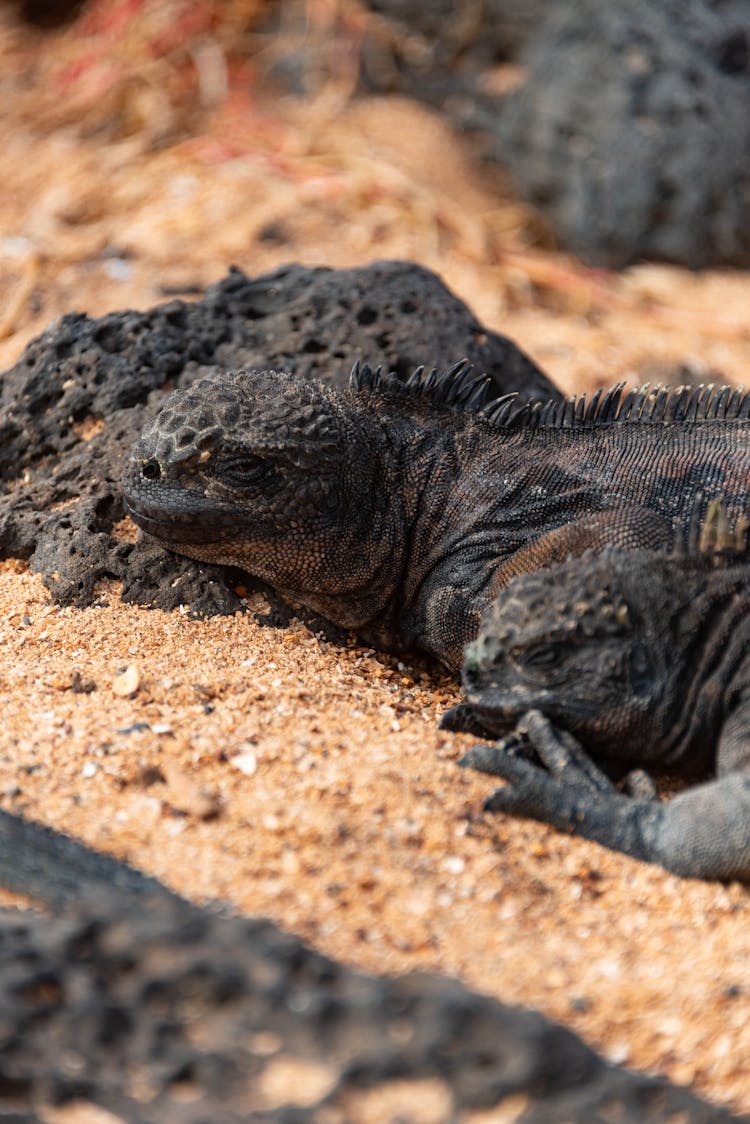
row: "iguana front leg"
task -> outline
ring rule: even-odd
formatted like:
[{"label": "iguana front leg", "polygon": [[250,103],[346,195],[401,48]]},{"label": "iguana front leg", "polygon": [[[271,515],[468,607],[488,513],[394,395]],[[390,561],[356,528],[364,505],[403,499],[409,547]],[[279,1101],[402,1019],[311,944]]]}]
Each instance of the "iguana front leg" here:
[{"label": "iguana front leg", "polygon": [[539,535],[509,557],[495,569],[488,592],[492,598],[516,576],[554,565],[571,557],[579,557],[587,551],[601,552],[606,548],[625,550],[648,548],[654,550],[665,548],[671,544],[674,534],[671,521],[654,511],[640,506],[622,506],[594,512],[576,519],[572,518],[563,525]]},{"label": "iguana front leg", "polygon": [[457,733],[465,733],[480,737],[491,737],[491,732],[483,722],[475,708],[466,703],[458,703],[444,712],[438,723],[439,729]]},{"label": "iguana front leg", "polygon": [[[545,760],[537,753],[535,740],[529,738],[528,730],[519,723],[514,732],[494,743],[477,745],[467,752],[458,764],[462,767],[469,767],[481,772],[506,778],[506,759],[510,756],[546,766],[552,775],[560,779],[565,775],[578,783],[586,783],[594,793],[602,792],[606,794],[616,793],[612,776],[598,767],[569,733],[550,727],[559,743],[554,747],[550,739],[546,740],[547,752]],[[616,762],[609,764],[615,777],[622,782],[629,795],[645,800],[655,799],[657,794],[654,782],[646,772],[640,769],[632,770],[624,774]],[[453,724],[453,712],[462,712],[461,704],[443,715],[440,726],[457,732],[477,733],[481,736],[490,736],[478,720],[474,728],[472,721],[476,714],[471,707],[464,708],[468,711],[466,725]],[[446,718],[450,719],[450,724],[444,724]],[[463,712],[458,717],[463,720]]]},{"label": "iguana front leg", "polygon": [[[516,756],[502,753],[502,743],[491,756],[492,772],[509,782],[486,800],[484,808],[537,819],[566,832],[576,834],[643,861],[658,863],[682,877],[750,880],[750,775],[735,772],[684,792],[668,803],[622,795],[597,767],[571,735],[557,729],[538,711],[529,711],[518,724],[517,732],[532,744],[545,769]],[[463,759],[462,764],[482,767],[481,757],[488,747],[478,747]]]},{"label": "iguana front leg", "polygon": [[[470,767],[487,774],[505,777],[503,770],[505,761],[510,757],[538,763],[539,759],[533,746],[525,734],[517,730],[494,743],[477,745],[467,752],[459,762],[460,767]],[[471,728],[462,732],[474,733]],[[482,731],[481,736],[485,736],[486,731]]]}]

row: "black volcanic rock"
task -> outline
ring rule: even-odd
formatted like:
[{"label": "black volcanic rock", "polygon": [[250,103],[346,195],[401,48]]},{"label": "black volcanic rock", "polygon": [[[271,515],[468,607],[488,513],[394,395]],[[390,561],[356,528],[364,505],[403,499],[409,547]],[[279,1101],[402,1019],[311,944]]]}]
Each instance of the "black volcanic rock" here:
[{"label": "black volcanic rock", "polygon": [[0,885],[41,901],[49,914],[0,909],[0,1117],[18,1122],[51,1118],[50,1106],[97,1105],[119,1120],[159,1124],[226,1124],[250,1120],[290,1123],[387,1119],[371,1112],[381,1096],[399,1090],[398,1120],[425,1120],[408,1106],[426,1095],[442,1104],[440,1119],[458,1121],[470,1110],[488,1108],[511,1096],[524,1107],[513,1119],[531,1124],[578,1124],[615,1119],[622,1124],[655,1124],[669,1120],[698,1124],[731,1120],[729,1113],[696,1100],[687,1090],[608,1065],[575,1035],[534,1012],[507,1007],[452,980],[421,974],[391,978],[362,975],[316,952],[268,921],[223,917],[182,900],[148,876],[55,831],[7,813],[0,813]]},{"label": "black volcanic rock", "polygon": [[500,62],[516,58],[525,45],[537,32],[542,21],[554,7],[556,0],[486,0],[478,5],[475,0],[434,0],[430,4],[417,0],[366,0],[365,7],[378,18],[378,23],[365,26],[362,54],[364,85],[381,92],[400,92],[437,104],[442,100],[476,96],[480,92],[484,72]]},{"label": "black volcanic rock", "polygon": [[617,268],[641,258],[662,259],[695,268],[727,264],[746,267],[750,262],[750,5],[744,0],[623,0],[608,5],[596,0],[562,0],[529,42],[527,82],[500,107],[491,131],[493,156],[511,167],[523,195],[546,215],[562,245],[595,263]]}]

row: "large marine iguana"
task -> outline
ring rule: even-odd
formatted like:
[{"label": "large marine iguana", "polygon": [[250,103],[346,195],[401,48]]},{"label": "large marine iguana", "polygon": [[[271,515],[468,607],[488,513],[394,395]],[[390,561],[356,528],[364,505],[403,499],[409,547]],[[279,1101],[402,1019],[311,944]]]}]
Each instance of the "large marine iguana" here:
[{"label": "large marine iguana", "polygon": [[[126,470],[123,486],[127,508],[137,523],[171,550],[202,560],[237,565],[339,625],[355,629],[369,644],[397,650],[420,649],[458,670],[465,643],[476,635],[482,614],[513,575],[605,543],[657,546],[670,541],[672,521],[684,514],[697,487],[707,495],[722,490],[733,512],[743,500],[750,477],[750,396],[733,389],[611,391],[565,401],[518,403],[511,394],[484,406],[485,380],[459,363],[441,375],[418,370],[406,381],[356,365],[346,393],[271,371],[242,371],[206,378],[172,394],[144,432]],[[634,508],[625,518],[609,511],[619,504]]]},{"label": "large marine iguana", "polygon": [[[748,521],[742,516],[731,529],[720,501],[710,503],[704,525],[693,519],[685,541],[669,552],[607,550],[516,578],[498,597],[466,652],[463,677],[468,705],[479,723],[496,734],[515,732],[495,745],[476,746],[461,762],[509,781],[488,799],[486,808],[539,819],[640,859],[659,863],[682,876],[750,880],[750,559],[746,544]],[[662,804],[637,772],[631,794],[619,791],[600,766],[624,770],[639,766],[683,777],[716,776]]]}]

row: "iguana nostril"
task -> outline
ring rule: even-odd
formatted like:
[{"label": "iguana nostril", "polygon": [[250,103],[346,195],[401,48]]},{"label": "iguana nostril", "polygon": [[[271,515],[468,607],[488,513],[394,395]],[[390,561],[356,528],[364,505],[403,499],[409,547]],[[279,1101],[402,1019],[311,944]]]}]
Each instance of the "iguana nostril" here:
[{"label": "iguana nostril", "polygon": [[161,468],[159,463],[156,459],[152,458],[142,463],[141,468],[141,474],[145,479],[152,480],[159,478],[161,474]]}]

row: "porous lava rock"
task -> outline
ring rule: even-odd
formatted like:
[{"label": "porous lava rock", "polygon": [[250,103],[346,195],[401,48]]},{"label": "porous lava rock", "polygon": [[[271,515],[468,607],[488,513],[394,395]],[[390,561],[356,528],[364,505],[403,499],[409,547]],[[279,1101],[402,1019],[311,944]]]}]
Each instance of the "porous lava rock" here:
[{"label": "porous lava rock", "polygon": [[[365,85],[382,92],[406,93],[436,104],[443,99],[478,96],[485,72],[498,63],[515,58],[555,4],[553,0],[463,0],[457,3],[441,0],[426,4],[419,0],[367,0],[365,7],[379,19],[366,25],[362,49],[363,77]],[[458,106],[447,105],[449,112]]]},{"label": "porous lava rock", "polygon": [[[518,388],[524,394],[558,395],[541,371],[508,339],[483,327],[467,307],[430,271],[409,262],[381,262],[348,271],[290,265],[254,279],[234,269],[194,304],[177,300],[145,312],[124,311],[93,319],[79,313],[68,314],[29,344],[15,365],[0,377],[0,554],[28,559],[33,569],[42,572],[56,599],[85,606],[93,600],[97,581],[108,576],[123,580],[123,598],[169,609],[185,603],[196,613],[232,612],[242,604],[227,570],[174,557],[153,544],[129,541],[118,530],[124,515],[119,483],[124,461],[136,442],[147,416],[155,413],[165,393],[206,374],[239,367],[281,368],[305,377],[319,376],[341,388],[357,358],[381,363],[405,377],[418,363],[442,367],[464,356],[493,377],[489,397]],[[268,624],[285,617],[276,599]]]},{"label": "porous lava rock", "polygon": [[744,0],[623,0],[608,5],[597,0],[562,0],[529,41],[526,82],[498,108],[492,150],[497,160],[510,165],[523,195],[546,215],[561,244],[593,263],[618,268],[641,258],[661,259],[695,268],[725,264],[748,266],[750,254],[750,5]]},{"label": "porous lava rock", "polygon": [[361,975],[309,948],[268,921],[222,917],[159,895],[117,899],[105,893],[106,906],[81,908],[52,917],[0,910],[0,987],[3,997],[0,1063],[0,1114],[9,1120],[51,1119],[53,1110],[86,1120],[97,1106],[117,1120],[159,1124],[350,1122],[396,1120],[426,1120],[423,1109],[431,1104],[430,1120],[461,1121],[473,1110],[489,1109],[513,1096],[512,1119],[529,1124],[580,1124],[615,1119],[621,1124],[649,1124],[678,1119],[685,1124],[717,1124],[734,1119],[727,1111],[700,1102],[686,1090],[608,1065],[572,1033],[536,1013],[510,1007],[470,991],[456,981],[420,974],[394,978]]}]

